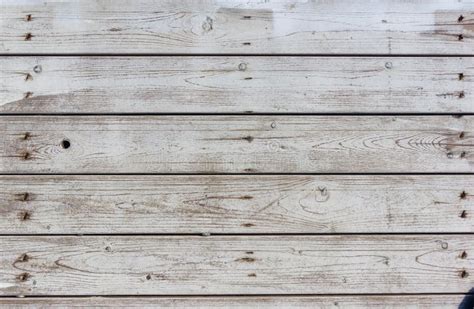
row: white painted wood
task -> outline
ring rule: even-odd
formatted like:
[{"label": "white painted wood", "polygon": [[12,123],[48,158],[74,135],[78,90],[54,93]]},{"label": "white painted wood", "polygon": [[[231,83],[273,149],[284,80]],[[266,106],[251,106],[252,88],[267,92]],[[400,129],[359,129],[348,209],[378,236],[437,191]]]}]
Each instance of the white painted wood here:
[{"label": "white painted wood", "polygon": [[173,233],[406,233],[423,233],[474,232],[474,185],[473,177],[460,175],[436,176],[345,176],[341,175],[319,176],[258,176],[96,176],[0,176],[0,234],[54,234]]},{"label": "white painted wood", "polygon": [[[40,116],[36,117],[20,116],[0,116],[0,129],[4,140],[0,145],[0,172],[5,173],[204,173],[323,173],[412,172],[474,172],[474,119],[471,115],[458,118],[447,116],[382,116],[368,117],[346,116],[339,117],[327,116],[136,116],[129,117],[117,116]],[[64,139],[71,146],[67,149],[61,145]]]},{"label": "white painted wood", "polygon": [[209,0],[203,1],[181,0],[177,1],[129,0],[107,1],[83,0],[55,1],[2,0],[0,14],[0,53],[9,54],[68,53],[198,53],[241,54],[258,53],[277,54],[290,53],[325,54],[471,54],[474,49],[473,30],[472,24],[474,7],[473,1],[440,0],[410,1],[401,0],[361,2],[348,0],[312,1],[251,1]]},{"label": "white painted wood", "polygon": [[130,295],[263,294],[307,294],[386,293],[466,293],[474,284],[472,273],[474,269],[473,257],[474,244],[473,235],[359,236],[244,236],[209,237],[193,236],[67,236],[14,236],[0,237],[0,246],[3,252],[0,258],[0,295]]},{"label": "white painted wood", "polygon": [[251,112],[270,113],[421,113],[474,112],[473,95],[474,58],[425,58],[313,57],[0,57],[0,112],[5,113],[222,113],[247,113]]},{"label": "white painted wood", "polygon": [[[392,296],[388,295],[378,296],[286,296],[224,297],[134,297],[119,298],[109,297],[63,298],[0,298],[0,306],[11,308],[94,308],[200,308],[204,309],[211,308],[238,308],[242,309],[255,308],[317,308],[375,309],[449,309],[470,309],[467,305],[472,304],[472,296],[446,294],[448,295],[402,295]],[[465,302],[467,307],[461,307]]]}]

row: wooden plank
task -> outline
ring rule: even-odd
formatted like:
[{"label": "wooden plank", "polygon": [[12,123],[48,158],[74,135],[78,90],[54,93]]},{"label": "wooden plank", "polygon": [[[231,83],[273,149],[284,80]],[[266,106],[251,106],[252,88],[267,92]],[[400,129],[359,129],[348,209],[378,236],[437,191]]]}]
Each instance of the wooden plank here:
[{"label": "wooden plank", "polygon": [[0,237],[0,246],[3,252],[0,258],[0,295],[162,295],[275,294],[420,293],[466,293],[474,284],[472,273],[474,266],[472,255],[474,248],[474,235],[340,236],[218,236],[212,237],[188,236],[15,236]]},{"label": "wooden plank", "polygon": [[0,199],[3,203],[0,207],[0,234],[65,234],[162,233],[166,234],[181,233],[370,233],[422,233],[474,232],[474,221],[471,215],[474,211],[474,186],[473,176],[454,175],[444,176],[346,176],[342,175],[320,176],[264,176],[96,176],[0,176]]},{"label": "wooden plank", "polygon": [[0,31],[2,38],[0,45],[0,53],[10,54],[65,53],[158,53],[162,54],[179,53],[200,53],[239,54],[262,53],[274,54],[291,53],[318,54],[470,54],[474,50],[473,29],[472,25],[474,6],[473,1],[441,0],[417,0],[371,1],[370,6],[366,3],[347,0],[311,1],[249,1],[211,0],[203,1],[181,0],[166,1],[140,0],[99,1],[91,0],[48,1],[2,0],[0,14]]},{"label": "wooden plank", "polygon": [[474,112],[471,89],[474,89],[474,58],[418,58],[318,57],[0,57],[0,113],[247,113],[419,113]]},{"label": "wooden plank", "polygon": [[442,172],[474,172],[474,119],[471,115],[459,118],[448,116],[383,116],[369,117],[347,116],[340,117],[322,116],[137,116],[130,117],[115,116],[38,116],[0,116],[0,132],[4,138],[0,146],[0,172],[5,173],[232,173],[295,173]]},{"label": "wooden plank", "polygon": [[386,309],[405,308],[430,309],[472,309],[472,296],[467,295],[439,294],[431,295],[401,295],[393,296],[389,295],[377,296],[280,296],[226,297],[123,297],[118,298],[108,297],[64,298],[49,298],[45,297],[27,298],[0,298],[0,306],[11,308],[74,308],[78,307],[110,308],[235,308],[245,309],[250,308],[325,308],[370,309],[382,308]]}]

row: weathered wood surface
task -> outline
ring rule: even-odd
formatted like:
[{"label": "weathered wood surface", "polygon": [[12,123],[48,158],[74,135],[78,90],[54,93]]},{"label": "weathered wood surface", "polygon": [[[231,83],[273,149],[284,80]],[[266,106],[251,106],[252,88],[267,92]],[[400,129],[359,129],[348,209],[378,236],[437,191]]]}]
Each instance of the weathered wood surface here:
[{"label": "weathered wood surface", "polygon": [[162,233],[166,234],[179,233],[403,233],[423,232],[427,233],[474,232],[473,214],[474,210],[474,176],[451,175],[447,176],[346,176],[342,175],[320,176],[261,176],[75,176],[26,176],[0,176],[0,234],[63,234]]},{"label": "weathered wood surface", "polygon": [[303,57],[0,57],[0,113],[247,113],[415,113],[474,112],[472,90],[474,86],[474,58],[433,58]]},{"label": "weathered wood surface", "polygon": [[379,116],[369,117],[347,116],[338,117],[324,116],[135,116],[128,117],[102,116],[60,117],[56,116],[2,116],[0,120],[0,126],[3,142],[0,146],[0,172],[5,173],[228,173],[312,173],[425,172],[474,172],[474,120],[472,116],[457,117],[445,116]]},{"label": "weathered wood surface", "polygon": [[128,0],[114,1],[72,0],[66,2],[53,0],[36,1],[2,0],[0,14],[0,53],[9,54],[66,53],[181,53],[200,54],[204,53],[237,54],[261,53],[270,54],[298,53],[317,54],[471,54],[474,49],[473,2],[448,0],[405,1],[401,0],[361,2],[348,0],[314,1],[309,2],[291,1],[198,1],[186,0],[158,1],[148,0],[132,1]]},{"label": "weathered wood surface", "polygon": [[315,308],[377,309],[404,309],[408,308],[419,309],[472,309],[473,300],[474,296],[447,294],[443,295],[435,294],[434,295],[360,296],[258,296],[236,297],[229,296],[223,297],[219,296],[211,297],[122,297],[118,298],[110,297],[59,298],[38,297],[34,298],[0,298],[0,306],[11,308],[91,308],[200,308],[204,309],[211,308],[238,308],[242,309],[255,308]]},{"label": "weathered wood surface", "polygon": [[474,235],[360,236],[346,236],[185,236],[37,236],[0,236],[0,246],[3,252],[0,258],[0,295],[8,296],[19,295],[134,295],[254,294],[333,294],[358,293],[466,293],[474,284],[473,270]]}]

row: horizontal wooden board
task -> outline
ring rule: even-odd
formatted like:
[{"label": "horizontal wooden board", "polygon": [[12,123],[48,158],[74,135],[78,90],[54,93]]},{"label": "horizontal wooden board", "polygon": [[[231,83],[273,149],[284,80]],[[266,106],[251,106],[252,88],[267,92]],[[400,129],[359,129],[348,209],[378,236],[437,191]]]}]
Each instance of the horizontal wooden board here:
[{"label": "horizontal wooden board", "polygon": [[0,258],[0,295],[144,295],[291,294],[400,293],[465,293],[474,285],[473,235],[361,236],[345,236],[185,236],[36,236],[0,236],[0,246],[3,252]]},{"label": "horizontal wooden board", "polygon": [[458,175],[440,176],[345,176],[341,175],[321,176],[237,176],[29,176],[0,176],[0,234],[65,234],[162,233],[166,234],[179,233],[402,233],[428,232],[433,233],[474,232],[474,194],[474,177]]},{"label": "horizontal wooden board", "polygon": [[269,113],[421,113],[474,112],[472,90],[474,86],[474,58],[421,58],[311,57],[0,57],[0,113]]},{"label": "horizontal wooden board", "polygon": [[252,308],[325,308],[370,309],[381,308],[385,309],[406,308],[429,309],[472,309],[473,296],[447,294],[443,295],[436,294],[432,295],[401,295],[393,296],[389,295],[379,296],[284,296],[222,297],[218,296],[214,297],[98,297],[72,298],[49,298],[45,297],[25,298],[0,298],[0,306],[11,308],[85,308],[176,308],[239,308],[243,309]]},{"label": "horizontal wooden board", "polygon": [[3,0],[0,13],[2,40],[0,44],[0,53],[10,54],[65,53],[199,53],[242,54],[257,53],[280,54],[286,53],[325,54],[470,54],[474,48],[474,38],[473,17],[474,5],[473,1],[439,0],[414,0],[374,1],[370,3],[346,0],[314,1],[248,1],[212,0],[202,1],[182,0],[164,1],[142,0],[98,1],[90,0],[48,1]]},{"label": "horizontal wooden board", "polygon": [[459,118],[448,116],[381,116],[371,117],[349,116],[338,117],[328,116],[121,116],[37,116],[2,116],[0,120],[0,128],[3,141],[0,145],[0,172],[5,173],[232,173],[350,173],[385,172],[474,172],[474,117],[466,116]]}]

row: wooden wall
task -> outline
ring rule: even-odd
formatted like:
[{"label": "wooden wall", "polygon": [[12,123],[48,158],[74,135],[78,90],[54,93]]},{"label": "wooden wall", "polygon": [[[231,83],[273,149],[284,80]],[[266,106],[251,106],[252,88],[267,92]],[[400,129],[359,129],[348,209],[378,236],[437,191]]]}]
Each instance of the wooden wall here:
[{"label": "wooden wall", "polygon": [[201,1],[103,0],[1,0],[0,13],[0,308],[122,307],[224,308],[474,308],[474,0],[377,0],[251,1],[205,0]]}]

